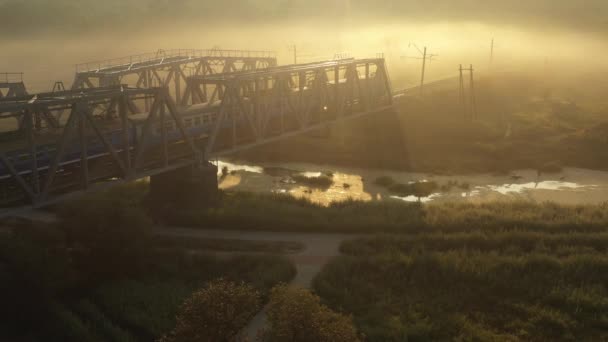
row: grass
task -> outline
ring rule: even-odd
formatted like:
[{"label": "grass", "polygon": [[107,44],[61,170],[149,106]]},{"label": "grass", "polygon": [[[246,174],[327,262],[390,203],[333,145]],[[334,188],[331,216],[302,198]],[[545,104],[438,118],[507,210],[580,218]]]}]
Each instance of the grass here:
[{"label": "grass", "polygon": [[168,223],[181,226],[200,227],[215,227],[228,229],[362,233],[378,232],[399,233],[448,232],[465,232],[476,231],[495,232],[519,230],[525,227],[529,230],[549,232],[568,232],[572,231],[589,232],[603,231],[608,224],[608,204],[594,205],[560,205],[552,203],[538,203],[523,201],[509,201],[478,204],[468,203],[440,203],[424,205],[417,203],[404,203],[400,201],[375,201],[369,202],[349,201],[324,207],[303,199],[296,199],[288,195],[276,194],[262,194],[230,192],[223,193],[217,207],[192,210],[184,210],[174,208],[164,216]]},{"label": "grass", "polygon": [[144,340],[156,339],[173,328],[175,324],[175,315],[178,307],[194,291],[204,286],[207,281],[220,277],[238,282],[243,281],[254,286],[266,298],[271,288],[278,283],[289,281],[295,274],[295,267],[284,257],[270,255],[252,256],[238,256],[226,258],[219,258],[201,255],[181,255],[169,256],[168,262],[153,270],[150,276],[142,279],[130,279],[109,283],[98,288],[93,296],[93,301],[106,312],[115,321],[135,332]]},{"label": "grass", "polygon": [[[295,266],[284,256],[262,252],[292,251],[302,247],[298,244],[277,242],[269,243],[171,238],[154,238],[151,233],[152,223],[145,211],[146,190],[141,183],[96,194],[56,209],[61,220],[54,226],[29,226],[23,223],[10,234],[0,235],[0,299],[3,303],[0,316],[6,324],[0,331],[0,336],[12,341],[29,340],[86,341],[154,341],[174,327],[176,310],[185,298],[211,280],[221,278],[250,284],[266,298],[271,288],[277,284],[290,281],[296,274]],[[201,248],[231,250],[230,255],[219,257],[190,251]],[[237,255],[236,251],[258,252],[254,255]]]},{"label": "grass", "polygon": [[[548,85],[543,80],[512,74],[480,80],[477,88],[479,118],[474,121],[464,119],[458,96],[458,85],[445,91],[434,93],[430,91],[425,99],[396,101],[396,110],[363,118],[346,123],[339,133],[323,138],[307,135],[291,138],[278,145],[263,146],[241,153],[237,158],[257,162],[305,162],[355,167],[401,170],[440,174],[496,173],[504,174],[521,169],[536,169],[542,172],[558,172],[563,167],[575,167],[608,170],[608,151],[605,147],[608,133],[606,100],[598,95],[588,96],[593,89],[588,89],[583,96],[574,96],[571,91],[572,86],[565,83]],[[554,88],[554,96],[542,99],[548,88]],[[563,98],[572,99],[573,104],[563,106]]]},{"label": "grass", "polygon": [[357,326],[367,337],[368,341],[403,341],[468,340],[491,341],[605,340],[608,336],[608,258],[608,233],[547,233],[534,231],[495,233],[444,233],[422,234],[416,236],[364,238],[344,243],[342,247],[343,256],[332,261],[314,280],[314,289],[332,307],[354,315]]},{"label": "grass", "polygon": [[284,241],[255,241],[232,239],[197,238],[191,237],[168,236],[155,237],[155,246],[162,248],[178,248],[194,250],[198,250],[212,252],[236,252],[259,253],[266,253],[277,254],[294,253],[300,251],[305,247],[300,242]]}]

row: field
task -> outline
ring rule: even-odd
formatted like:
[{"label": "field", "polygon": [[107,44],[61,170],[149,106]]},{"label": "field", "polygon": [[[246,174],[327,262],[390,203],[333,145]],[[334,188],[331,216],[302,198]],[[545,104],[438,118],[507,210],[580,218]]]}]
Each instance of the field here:
[{"label": "field", "polygon": [[384,237],[366,238],[344,243],[341,250],[345,254],[331,262],[314,281],[316,292],[332,307],[354,315],[357,326],[367,337],[367,341],[429,341],[446,340],[469,341],[598,341],[608,339],[608,256],[608,236],[606,232],[596,233],[580,232],[573,226],[571,232],[557,233],[530,231],[521,226],[520,229],[488,233],[482,231],[437,233],[403,237]]},{"label": "field", "polygon": [[395,233],[400,234],[430,232],[450,232],[469,231],[500,232],[506,229],[517,229],[524,226],[527,230],[546,232],[568,232],[573,229],[589,232],[597,232],[604,231],[608,225],[608,208],[606,204],[573,206],[522,201],[491,202],[482,204],[462,203],[441,203],[424,205],[417,203],[406,203],[398,201],[377,201],[369,202],[349,201],[324,207],[302,199],[280,194],[262,194],[231,192],[223,192],[217,206],[210,208],[188,209],[168,208],[166,212],[160,214],[166,223],[179,226],[198,227],[213,227],[226,229],[354,233]]}]

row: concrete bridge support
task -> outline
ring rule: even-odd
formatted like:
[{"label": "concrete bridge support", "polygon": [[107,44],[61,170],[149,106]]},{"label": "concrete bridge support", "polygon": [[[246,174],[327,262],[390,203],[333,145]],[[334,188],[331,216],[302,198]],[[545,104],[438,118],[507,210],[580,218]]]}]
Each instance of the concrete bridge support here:
[{"label": "concrete bridge support", "polygon": [[186,207],[191,205],[200,206],[209,206],[214,205],[217,201],[219,192],[217,175],[218,171],[217,166],[210,164],[202,166],[189,166],[150,177],[150,198],[154,204],[157,204],[163,207],[175,207],[173,208]]}]

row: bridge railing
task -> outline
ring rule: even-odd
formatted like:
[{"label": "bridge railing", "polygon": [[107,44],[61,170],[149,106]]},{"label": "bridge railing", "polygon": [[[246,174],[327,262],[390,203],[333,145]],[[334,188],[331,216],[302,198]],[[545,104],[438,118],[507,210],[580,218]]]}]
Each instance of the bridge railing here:
[{"label": "bridge railing", "polygon": [[2,72],[4,73],[0,73],[0,83],[14,83],[23,82],[23,77],[24,73],[20,72]]},{"label": "bridge railing", "polygon": [[208,49],[175,49],[165,50],[161,49],[156,52],[134,55],[112,59],[81,63],[76,65],[76,73],[98,71],[113,68],[120,66],[138,64],[161,60],[164,58],[174,58],[178,57],[189,58],[216,57],[243,58],[276,58],[276,52],[270,51],[238,50]]}]

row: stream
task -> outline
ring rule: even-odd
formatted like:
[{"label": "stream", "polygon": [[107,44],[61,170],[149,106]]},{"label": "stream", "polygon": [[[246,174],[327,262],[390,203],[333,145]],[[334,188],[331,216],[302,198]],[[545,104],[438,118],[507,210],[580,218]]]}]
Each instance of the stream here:
[{"label": "stream", "polygon": [[[420,201],[424,203],[447,201],[462,201],[478,203],[501,200],[526,200],[538,202],[550,201],[562,204],[596,204],[608,201],[608,172],[566,167],[562,172],[550,174],[540,174],[535,170],[518,170],[506,175],[481,174],[463,175],[440,175],[372,169],[364,169],[302,163],[278,163],[253,165],[224,160],[216,162],[220,188],[226,191],[268,192],[289,194],[298,198],[306,198],[316,203],[327,206],[335,202],[345,201],[350,199],[363,201],[384,200],[395,200],[409,202]],[[399,196],[387,188],[376,184],[378,177],[389,177],[397,183],[410,184],[417,182],[435,182],[438,189],[427,196],[419,198],[415,196]],[[323,175],[332,179],[334,183],[328,187],[317,187],[299,183],[292,178],[297,175],[316,177]]]}]

